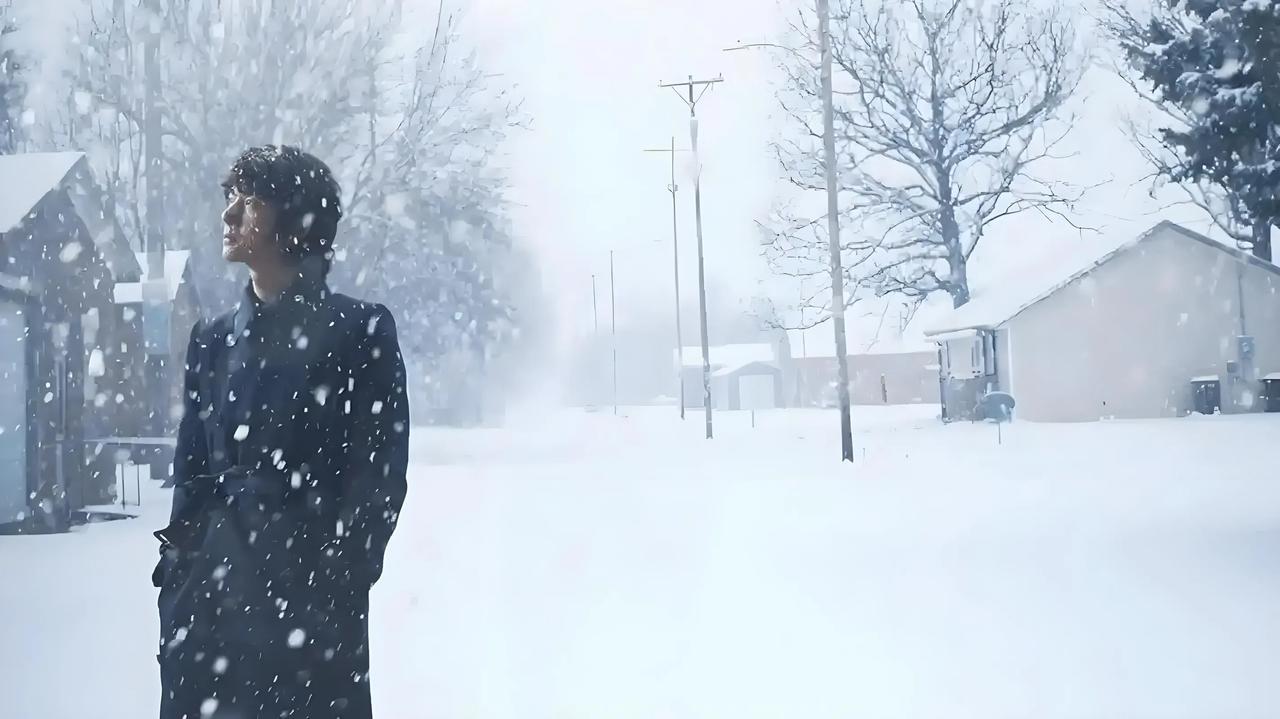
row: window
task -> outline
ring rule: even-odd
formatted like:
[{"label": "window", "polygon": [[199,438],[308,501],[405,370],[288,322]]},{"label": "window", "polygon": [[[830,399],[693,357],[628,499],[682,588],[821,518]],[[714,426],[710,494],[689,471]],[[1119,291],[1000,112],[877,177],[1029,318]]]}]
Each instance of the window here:
[{"label": "window", "polygon": [[946,368],[948,376],[958,379],[968,379],[980,376],[981,358],[981,344],[976,336],[947,340],[944,345],[945,349]]},{"label": "window", "polygon": [[994,333],[984,333],[977,335],[947,340],[943,346],[944,369],[947,376],[958,379],[972,379],[996,374],[996,358]]},{"label": "window", "polygon": [[996,373],[996,338],[994,332],[988,332],[983,334],[983,344],[982,342],[983,354],[982,360],[983,374],[986,376],[994,376]]}]

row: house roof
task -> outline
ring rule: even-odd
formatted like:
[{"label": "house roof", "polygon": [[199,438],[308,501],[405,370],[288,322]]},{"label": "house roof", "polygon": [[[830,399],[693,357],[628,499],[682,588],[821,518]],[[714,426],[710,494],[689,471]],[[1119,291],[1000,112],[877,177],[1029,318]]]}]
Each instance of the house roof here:
[{"label": "house roof", "polygon": [[975,292],[969,303],[942,316],[924,328],[924,336],[935,338],[940,335],[968,330],[988,330],[1001,326],[1034,305],[1072,284],[1103,264],[1154,236],[1170,233],[1185,239],[1202,243],[1279,275],[1280,268],[1180,225],[1165,220],[1136,237],[1083,243],[1066,251],[1059,252],[1037,264],[1022,268],[1002,284],[989,286]]},{"label": "house roof", "polygon": [[[713,370],[728,368],[736,369],[749,364],[759,362],[771,364],[775,362],[775,351],[773,345],[766,343],[751,343],[749,344],[731,344],[711,346],[709,350],[709,358]],[[682,348],[682,368],[702,367],[702,351],[700,346]]]},{"label": "house roof", "polygon": [[758,368],[776,373],[780,372],[780,368],[773,361],[755,361],[737,365],[727,365],[716,370],[712,373],[712,377],[723,377],[730,376],[751,368]]},{"label": "house roof", "polygon": [[0,156],[0,233],[11,231],[29,217],[44,198],[57,189],[66,189],[78,216],[88,231],[99,254],[114,277],[126,276],[137,272],[128,244],[118,232],[118,226],[104,215],[102,189],[94,183],[85,155],[79,152],[31,153]]},{"label": "house roof", "polygon": [[7,232],[18,226],[36,207],[45,196],[62,185],[77,163],[84,159],[83,153],[75,152],[59,153],[35,153],[0,155],[0,232]]},{"label": "house roof", "polygon": [[[172,303],[176,298],[180,287],[184,279],[189,260],[190,252],[185,250],[167,250],[164,256],[163,278],[166,282],[167,298]],[[114,301],[118,304],[141,303],[143,299],[143,282],[128,282],[124,283],[116,283],[114,287]],[[138,263],[143,268],[147,268],[147,257],[145,252],[135,252]]]}]

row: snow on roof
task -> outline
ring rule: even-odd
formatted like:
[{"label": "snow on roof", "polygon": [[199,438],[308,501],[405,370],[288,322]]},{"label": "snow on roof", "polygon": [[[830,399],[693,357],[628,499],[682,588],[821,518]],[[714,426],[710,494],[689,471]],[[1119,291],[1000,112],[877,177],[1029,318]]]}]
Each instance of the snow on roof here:
[{"label": "snow on roof", "polygon": [[775,370],[779,369],[776,363],[772,361],[755,361],[739,364],[727,365],[713,371],[712,377],[723,377],[732,375],[748,367],[755,365],[759,365],[771,368]]},{"label": "snow on roof", "polygon": [[1057,247],[1054,252],[1003,277],[1001,283],[991,283],[974,291],[969,303],[946,314],[924,328],[924,336],[931,337],[967,329],[993,329],[1010,320],[1028,308],[1071,284],[1102,264],[1160,232],[1170,230],[1185,238],[1206,243],[1225,252],[1245,257],[1242,253],[1215,240],[1171,222],[1163,221],[1136,237],[1083,240],[1071,247]]},{"label": "snow on roof", "polygon": [[[729,344],[709,347],[709,357],[711,366],[714,370],[728,367],[737,368],[753,363],[760,362],[771,364],[775,362],[775,351],[773,345],[766,343],[752,343],[750,344]],[[702,367],[702,353],[701,346],[682,348],[682,368]]]},{"label": "snow on roof", "polygon": [[15,228],[26,218],[45,196],[62,184],[76,164],[84,158],[83,153],[75,152],[58,153],[32,153],[8,155],[0,155],[0,232],[7,232]]},{"label": "snow on roof", "polygon": [[[175,300],[183,279],[189,258],[191,252],[184,250],[167,250],[164,256],[164,279],[167,283],[167,297],[170,302]],[[142,303],[142,287],[143,283],[139,282],[117,283],[114,289],[114,301],[118,304]],[[145,272],[148,265],[146,253],[142,252],[134,252],[139,264]]]}]

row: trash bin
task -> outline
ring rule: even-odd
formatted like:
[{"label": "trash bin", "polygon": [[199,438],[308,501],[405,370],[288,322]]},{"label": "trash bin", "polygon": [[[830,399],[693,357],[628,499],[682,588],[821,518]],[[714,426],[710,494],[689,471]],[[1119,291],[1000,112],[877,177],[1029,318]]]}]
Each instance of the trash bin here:
[{"label": "trash bin", "polygon": [[1221,384],[1218,376],[1205,376],[1191,379],[1191,385],[1193,400],[1193,411],[1203,415],[1210,415],[1217,414],[1221,407]]},{"label": "trash bin", "polygon": [[1263,377],[1261,381],[1261,396],[1264,412],[1280,412],[1280,373],[1272,373]]}]

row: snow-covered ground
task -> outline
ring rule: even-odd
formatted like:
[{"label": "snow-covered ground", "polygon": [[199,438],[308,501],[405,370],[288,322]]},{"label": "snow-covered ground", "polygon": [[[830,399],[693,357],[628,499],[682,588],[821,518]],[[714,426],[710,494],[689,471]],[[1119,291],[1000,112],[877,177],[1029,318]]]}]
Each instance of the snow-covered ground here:
[{"label": "snow-covered ground", "polygon": [[[991,425],[939,426],[931,408],[861,409],[855,415],[858,463],[840,466],[832,413],[795,411],[763,414],[753,430],[745,414],[718,414],[718,440],[705,443],[698,414],[682,425],[669,407],[612,413],[554,412],[517,419],[506,430],[418,431],[408,506],[373,601],[374,695],[380,719],[456,718],[857,717],[1280,717],[1280,449],[1280,415],[1058,426],[1014,424],[999,447]],[[163,523],[168,497],[154,485],[145,493],[143,519],[96,525],[62,536],[0,538],[0,716],[10,719],[136,719],[156,714],[155,605],[149,575],[156,553],[150,530]]]}]

